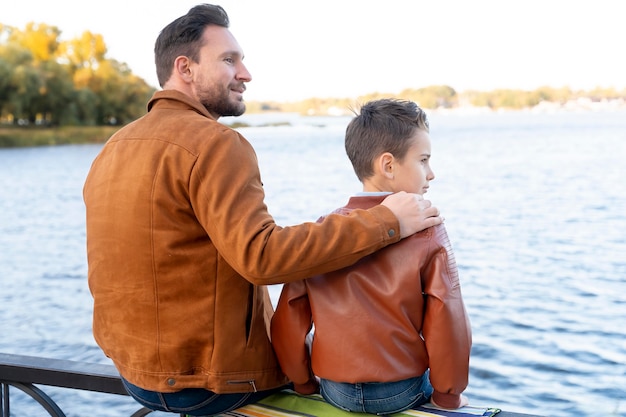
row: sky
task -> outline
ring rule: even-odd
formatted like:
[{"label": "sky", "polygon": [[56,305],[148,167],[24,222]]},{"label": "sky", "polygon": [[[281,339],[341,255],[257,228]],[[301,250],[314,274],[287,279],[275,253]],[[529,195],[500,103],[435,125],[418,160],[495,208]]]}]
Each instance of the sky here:
[{"label": "sky", "polygon": [[[620,0],[473,0],[378,0],[215,0],[230,14],[230,29],[244,50],[246,65],[253,77],[245,94],[245,100],[295,101],[313,97],[351,98],[374,92],[396,94],[407,88],[416,89],[445,83],[460,92],[473,89],[484,91],[506,88],[531,90],[543,86],[590,90],[596,87],[626,89],[626,32]],[[86,30],[102,35],[108,48],[107,57],[127,63],[132,71],[157,88],[153,53],[154,41],[163,27],[201,1],[119,0],[99,1],[81,0],[22,0],[11,2],[0,10],[0,23],[24,29],[27,22],[44,23],[56,26],[61,30],[61,41],[79,37]]]}]

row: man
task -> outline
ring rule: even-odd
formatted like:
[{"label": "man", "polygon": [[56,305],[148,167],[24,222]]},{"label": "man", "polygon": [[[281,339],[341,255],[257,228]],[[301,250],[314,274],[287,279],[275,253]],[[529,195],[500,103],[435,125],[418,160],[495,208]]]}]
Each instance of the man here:
[{"label": "man", "polygon": [[256,401],[288,383],[277,362],[266,331],[266,322],[273,310],[263,285],[290,282],[350,265],[362,257],[425,228],[442,223],[436,208],[414,194],[400,193],[389,197],[378,206],[346,216],[330,216],[328,221],[283,228],[275,224],[267,210],[255,154],[250,144],[237,132],[216,122],[222,116],[238,116],[244,113],[243,94],[251,76],[243,64],[243,51],[229,30],[228,14],[219,6],[199,5],[164,28],[156,41],[155,54],[158,79],[163,91],[156,92],[148,104],[148,113],[112,136],[94,161],[83,188],[87,219],[87,245],[90,289],[94,298],[93,332],[97,343],[116,365],[131,396],[149,409],[197,415],[213,415]]}]

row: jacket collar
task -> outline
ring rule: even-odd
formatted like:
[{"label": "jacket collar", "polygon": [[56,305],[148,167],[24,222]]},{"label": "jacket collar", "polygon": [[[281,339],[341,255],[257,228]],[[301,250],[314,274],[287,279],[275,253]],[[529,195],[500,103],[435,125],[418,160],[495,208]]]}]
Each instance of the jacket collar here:
[{"label": "jacket collar", "polygon": [[354,209],[367,209],[379,204],[387,197],[391,194],[357,194],[359,195],[351,196],[345,208]]},{"label": "jacket collar", "polygon": [[202,115],[213,120],[214,119],[208,111],[200,102],[189,96],[177,90],[161,90],[154,93],[147,105],[147,111],[149,112],[155,108],[180,109],[186,109],[193,110]]}]

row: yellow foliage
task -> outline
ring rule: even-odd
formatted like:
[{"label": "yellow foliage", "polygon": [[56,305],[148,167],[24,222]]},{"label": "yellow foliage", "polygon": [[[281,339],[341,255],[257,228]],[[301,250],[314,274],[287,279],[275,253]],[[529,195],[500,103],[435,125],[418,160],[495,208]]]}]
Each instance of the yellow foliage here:
[{"label": "yellow foliage", "polygon": [[89,31],[85,31],[80,37],[62,43],[59,49],[61,58],[69,63],[74,69],[87,68],[96,69],[100,63],[106,59],[107,47],[101,34],[94,34]]},{"label": "yellow foliage", "polygon": [[74,84],[77,89],[88,88],[91,82],[93,75],[91,68],[80,68],[75,71],[73,76],[73,80]]},{"label": "yellow foliage", "polygon": [[8,42],[13,42],[31,51],[33,55],[34,60],[38,62],[49,60],[56,55],[58,47],[58,39],[61,32],[56,26],[51,26],[44,23],[38,23],[31,22],[26,25],[25,31],[21,31],[15,28],[10,31],[8,38]]}]

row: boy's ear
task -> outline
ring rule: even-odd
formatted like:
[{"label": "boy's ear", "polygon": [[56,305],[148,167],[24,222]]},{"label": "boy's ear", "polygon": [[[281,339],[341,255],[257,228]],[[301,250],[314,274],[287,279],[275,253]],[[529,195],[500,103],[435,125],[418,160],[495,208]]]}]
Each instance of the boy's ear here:
[{"label": "boy's ear", "polygon": [[389,152],[385,152],[379,156],[376,160],[375,165],[375,174],[380,175],[384,177],[389,179],[393,179],[394,175],[394,163],[395,159],[393,155]]}]

